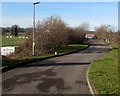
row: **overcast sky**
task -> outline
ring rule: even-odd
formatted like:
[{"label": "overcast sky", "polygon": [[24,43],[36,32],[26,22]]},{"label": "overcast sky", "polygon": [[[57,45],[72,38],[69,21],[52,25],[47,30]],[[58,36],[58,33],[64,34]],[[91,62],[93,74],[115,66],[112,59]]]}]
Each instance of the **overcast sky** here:
[{"label": "overcast sky", "polygon": [[[40,4],[36,5],[36,20],[41,20],[47,17],[54,15],[56,15],[62,18],[68,25],[68,26],[73,27],[79,26],[80,24],[84,22],[88,22],[90,25],[90,30],[94,30],[95,27],[98,27],[103,24],[108,24],[114,26],[116,30],[117,29],[118,23],[118,2],[41,2]],[[21,27],[30,27],[32,26],[33,16],[33,7],[32,2],[2,2],[2,26],[12,26],[13,24],[17,24]]]}]

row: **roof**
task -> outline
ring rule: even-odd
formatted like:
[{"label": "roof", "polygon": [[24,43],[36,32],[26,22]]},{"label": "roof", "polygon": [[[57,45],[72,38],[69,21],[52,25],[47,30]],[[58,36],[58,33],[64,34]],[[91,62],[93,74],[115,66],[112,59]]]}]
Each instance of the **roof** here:
[{"label": "roof", "polygon": [[94,36],[96,34],[86,34],[86,36]]}]

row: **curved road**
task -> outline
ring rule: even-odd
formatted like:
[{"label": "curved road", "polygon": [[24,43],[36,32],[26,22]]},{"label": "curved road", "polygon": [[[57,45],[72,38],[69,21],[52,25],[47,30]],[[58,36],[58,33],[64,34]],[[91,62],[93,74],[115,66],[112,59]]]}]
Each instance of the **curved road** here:
[{"label": "curved road", "polygon": [[88,67],[90,63],[99,58],[103,56],[107,53],[111,51],[109,47],[101,43],[95,42],[96,41],[91,41],[91,45],[88,49],[72,54],[54,58],[49,59],[42,61],[40,61],[33,63],[11,70],[7,72],[3,73],[3,94],[90,94],[86,80],[86,72]]}]

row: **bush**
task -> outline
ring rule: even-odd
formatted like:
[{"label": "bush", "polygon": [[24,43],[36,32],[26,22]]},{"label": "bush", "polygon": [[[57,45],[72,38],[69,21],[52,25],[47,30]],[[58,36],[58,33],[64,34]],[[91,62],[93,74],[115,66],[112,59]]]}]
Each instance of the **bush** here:
[{"label": "bush", "polygon": [[[79,43],[77,44],[83,43],[85,39],[85,35],[88,25],[89,24],[85,23],[80,26],[73,29],[68,27],[67,26],[64,22],[65,21],[62,21],[60,17],[56,16],[52,16],[48,18],[43,20],[44,21],[39,21],[36,23],[35,34],[35,55],[41,55],[45,53],[51,52],[52,50],[52,52],[59,48],[62,45],[71,44],[75,44]],[[14,58],[19,59],[19,58],[21,59],[26,58],[32,56],[32,52],[33,36],[33,28],[26,28],[25,31],[26,34],[29,38],[26,43],[24,47],[21,48],[21,50],[19,50],[8,57],[12,58],[10,59],[16,59]]]},{"label": "bush", "polygon": [[36,50],[40,50],[45,51],[55,49],[60,46],[66,44],[68,41],[68,34],[66,25],[61,19],[61,18],[53,16],[50,17],[42,21],[38,21],[36,29],[35,38]]},{"label": "bush", "polygon": [[81,26],[75,28],[70,30],[69,33],[70,33],[69,37],[70,41],[69,39],[70,43],[75,44],[79,44],[83,43],[86,39],[85,40],[85,35],[88,29],[88,25],[89,27],[88,23],[85,23],[81,24]]}]

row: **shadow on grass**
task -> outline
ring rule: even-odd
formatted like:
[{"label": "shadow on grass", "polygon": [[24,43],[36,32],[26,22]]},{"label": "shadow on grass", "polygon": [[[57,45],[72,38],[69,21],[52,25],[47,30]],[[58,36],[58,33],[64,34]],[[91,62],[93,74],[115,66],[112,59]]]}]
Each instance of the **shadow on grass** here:
[{"label": "shadow on grass", "polygon": [[119,49],[117,48],[111,48],[117,50]]}]

